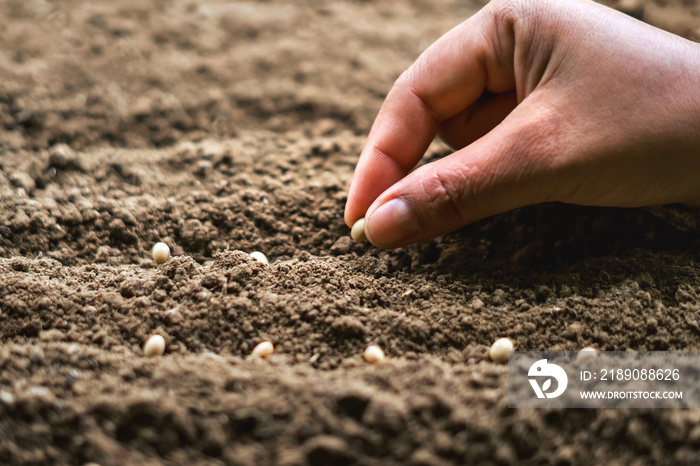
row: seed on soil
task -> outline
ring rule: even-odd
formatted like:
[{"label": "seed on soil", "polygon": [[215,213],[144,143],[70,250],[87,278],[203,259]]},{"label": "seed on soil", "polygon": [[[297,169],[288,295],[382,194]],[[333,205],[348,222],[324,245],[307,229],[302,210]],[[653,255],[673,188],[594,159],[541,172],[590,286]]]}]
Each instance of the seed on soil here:
[{"label": "seed on soil", "polygon": [[352,239],[356,242],[364,242],[368,239],[365,234],[365,219],[361,218],[355,222],[351,230],[351,235]]},{"label": "seed on soil", "polygon": [[153,258],[156,263],[161,264],[166,262],[170,257],[170,249],[168,245],[162,242],[158,242],[153,246],[152,253]]},{"label": "seed on soil", "polygon": [[383,350],[377,345],[369,345],[365,350],[363,356],[366,361],[371,364],[377,364],[383,362],[386,356]]},{"label": "seed on soil", "polygon": [[590,360],[596,358],[598,351],[594,348],[589,346],[584,348],[577,353],[576,360],[578,362],[582,362]]},{"label": "seed on soil", "polygon": [[147,340],[144,345],[144,354],[148,357],[159,356],[163,355],[165,350],[166,344],[164,337],[158,334],[152,334]]},{"label": "seed on soil", "polygon": [[502,364],[506,364],[508,361],[508,354],[514,350],[514,345],[513,341],[508,338],[498,338],[492,345],[489,350],[489,356],[491,360],[497,363]]},{"label": "seed on soil", "polygon": [[5,391],[0,391],[0,401],[4,402],[4,403],[9,405],[13,404],[15,400],[14,396],[10,393]]},{"label": "seed on soil", "polygon": [[259,251],[254,251],[250,253],[250,256],[259,262],[265,264],[269,264],[269,261],[265,254]]},{"label": "seed on soil", "polygon": [[274,346],[272,342],[268,341],[263,341],[255,346],[250,355],[254,357],[265,358],[271,356],[274,352]]}]

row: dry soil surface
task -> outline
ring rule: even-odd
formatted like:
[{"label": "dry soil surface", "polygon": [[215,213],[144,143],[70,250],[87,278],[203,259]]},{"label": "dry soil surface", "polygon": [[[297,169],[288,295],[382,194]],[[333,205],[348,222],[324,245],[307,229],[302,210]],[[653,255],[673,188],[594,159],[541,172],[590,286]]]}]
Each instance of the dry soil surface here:
[{"label": "dry soil surface", "polygon": [[[497,337],[510,337],[521,350],[577,350],[589,344],[603,350],[700,350],[700,213],[678,206],[637,209],[608,209],[549,204],[525,208],[478,222],[440,239],[390,252],[351,242],[342,216],[349,180],[371,122],[394,79],[434,40],[481,6],[461,0],[351,1],[6,0],[0,3],[0,464],[190,464],[281,465],[602,464],[699,464],[700,458],[700,410],[514,410],[507,407],[507,368],[488,361],[486,349]],[[693,1],[621,2],[612,3],[632,15],[693,39],[700,39],[700,6]],[[163,357],[144,358],[142,344],[153,333],[164,335],[168,346]],[[370,342],[385,348],[390,360],[379,366],[366,365],[360,354]],[[150,258],[150,247],[159,240],[172,246],[174,258],[159,267]],[[248,357],[253,346],[264,339],[275,343],[276,354],[265,361]],[[431,147],[427,161],[449,153],[438,142]],[[266,266],[246,254],[257,249],[268,255]]]}]

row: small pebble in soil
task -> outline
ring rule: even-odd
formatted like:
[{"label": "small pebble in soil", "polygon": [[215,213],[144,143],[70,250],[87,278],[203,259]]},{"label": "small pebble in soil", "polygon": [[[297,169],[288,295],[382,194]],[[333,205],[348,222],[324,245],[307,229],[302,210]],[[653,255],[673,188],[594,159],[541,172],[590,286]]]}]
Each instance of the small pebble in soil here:
[{"label": "small pebble in soil", "polygon": [[254,357],[265,358],[271,356],[274,352],[274,346],[272,342],[268,341],[263,341],[255,346],[250,355]]},{"label": "small pebble in soil", "polygon": [[165,350],[166,344],[164,337],[158,334],[155,334],[150,336],[147,340],[144,345],[144,354],[148,357],[159,356],[163,355]]},{"label": "small pebble in soil", "polygon": [[576,362],[582,362],[590,360],[596,358],[598,351],[594,348],[589,346],[584,348],[579,351],[576,357]]},{"label": "small pebble in soil", "polygon": [[355,222],[351,230],[351,236],[354,241],[359,242],[364,242],[368,239],[365,234],[365,219],[361,218]]},{"label": "small pebble in soil", "polygon": [[254,251],[250,253],[251,257],[261,263],[265,264],[269,264],[269,261],[265,254],[259,251]]},{"label": "small pebble in soil", "polygon": [[514,346],[513,341],[508,338],[498,338],[492,345],[489,350],[489,356],[491,360],[497,363],[502,364],[506,364],[508,361],[508,354],[514,350]]},{"label": "small pebble in soil", "polygon": [[369,345],[365,350],[363,356],[366,361],[371,364],[377,364],[383,362],[386,357],[385,353],[379,346],[375,345]]},{"label": "small pebble in soil", "polygon": [[152,253],[153,258],[156,263],[161,264],[165,263],[170,257],[170,249],[168,245],[162,242],[158,242],[153,246]]}]

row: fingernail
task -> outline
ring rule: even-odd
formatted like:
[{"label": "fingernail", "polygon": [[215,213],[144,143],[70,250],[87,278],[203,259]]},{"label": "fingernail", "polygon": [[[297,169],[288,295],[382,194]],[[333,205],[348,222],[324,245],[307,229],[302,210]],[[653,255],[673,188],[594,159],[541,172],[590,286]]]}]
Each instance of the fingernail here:
[{"label": "fingernail", "polygon": [[418,231],[419,227],[417,220],[406,203],[402,199],[395,198],[382,205],[372,213],[367,222],[367,227],[368,235],[371,240],[379,245],[386,245],[390,246],[406,239]]}]

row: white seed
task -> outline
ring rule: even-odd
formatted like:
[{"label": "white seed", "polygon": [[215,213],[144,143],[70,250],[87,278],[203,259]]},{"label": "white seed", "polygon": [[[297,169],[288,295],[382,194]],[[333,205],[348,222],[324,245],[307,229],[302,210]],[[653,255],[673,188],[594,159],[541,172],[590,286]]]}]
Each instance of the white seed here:
[{"label": "white seed", "polygon": [[508,354],[514,350],[514,345],[513,341],[508,338],[498,338],[492,345],[489,350],[489,356],[491,360],[497,363],[502,364],[506,364],[508,361]]},{"label": "white seed", "polygon": [[272,342],[268,341],[263,341],[255,346],[250,355],[254,357],[265,358],[271,356],[274,352],[274,346]]},{"label": "white seed", "polygon": [[170,249],[168,245],[162,242],[158,242],[153,246],[152,253],[153,258],[156,263],[161,264],[166,262],[170,257]]},{"label": "white seed", "polygon": [[254,251],[250,253],[251,257],[261,263],[265,264],[269,264],[269,261],[265,254],[259,251]]},{"label": "white seed", "polygon": [[371,364],[377,364],[383,362],[386,356],[383,350],[377,345],[369,345],[365,350],[363,356],[366,361]]},{"label": "white seed", "polygon": [[598,351],[594,348],[589,346],[584,348],[577,353],[576,360],[578,362],[582,362],[590,360],[596,358]]},{"label": "white seed", "polygon": [[355,222],[351,230],[351,235],[352,239],[356,242],[365,242],[367,239],[365,232],[365,219],[361,218]]},{"label": "white seed", "polygon": [[5,404],[9,404],[9,405],[13,404],[15,400],[14,396],[10,393],[5,391],[0,391],[0,401],[4,402]]},{"label": "white seed", "polygon": [[158,334],[152,334],[147,340],[144,345],[144,354],[148,357],[159,356],[163,355],[166,347],[166,343],[164,337]]}]

